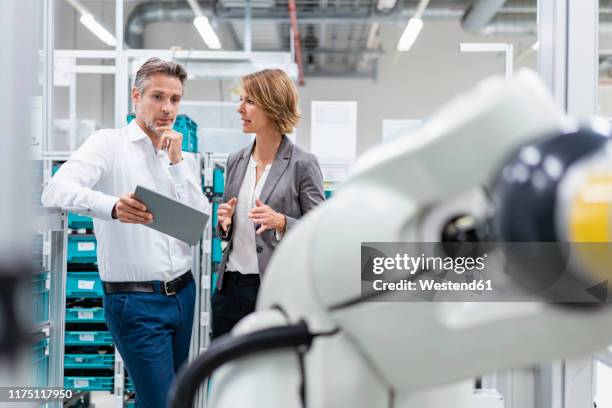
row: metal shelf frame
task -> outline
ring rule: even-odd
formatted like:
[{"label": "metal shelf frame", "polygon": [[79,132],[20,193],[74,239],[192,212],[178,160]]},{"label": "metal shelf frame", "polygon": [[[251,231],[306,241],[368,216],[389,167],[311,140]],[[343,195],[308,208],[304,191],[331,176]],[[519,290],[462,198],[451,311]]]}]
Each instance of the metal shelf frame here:
[{"label": "metal shelf frame", "polygon": [[[63,388],[64,358],[65,291],[67,261],[66,260],[67,230],[67,220],[66,213],[59,209],[34,207],[33,230],[43,232],[43,266],[49,273],[50,284],[49,299],[49,320],[41,326],[37,327],[37,331],[42,331],[48,333],[49,341],[49,351],[48,386]],[[49,403],[48,407],[62,407],[60,402]]]}]

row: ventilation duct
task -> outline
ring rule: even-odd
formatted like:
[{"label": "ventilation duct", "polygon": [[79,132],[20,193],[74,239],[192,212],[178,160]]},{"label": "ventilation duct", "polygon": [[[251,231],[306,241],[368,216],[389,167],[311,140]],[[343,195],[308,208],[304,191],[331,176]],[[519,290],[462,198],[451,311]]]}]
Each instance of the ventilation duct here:
[{"label": "ventilation duct", "polygon": [[[506,0],[491,20],[479,30],[478,27],[492,11],[491,7],[478,14],[470,14],[469,9],[479,11],[474,5],[490,2],[500,4],[502,0],[489,0],[463,1],[449,0],[445,1],[436,0],[430,4],[422,18],[429,20],[461,19],[479,34],[497,36],[517,36],[528,35],[533,36],[537,34],[536,18],[537,12],[537,0]],[[373,0],[371,7],[362,7],[354,10],[314,7],[302,10],[298,3],[298,12],[301,24],[366,22],[375,23],[405,23],[416,9],[416,1],[401,5],[399,0],[391,11],[382,13],[375,10],[380,1]],[[136,49],[143,48],[143,37],[146,26],[151,23],[169,21],[191,23],[195,17],[187,2],[171,2],[154,1],[138,4],[129,16],[125,32],[126,45]],[[209,16],[220,22],[237,22],[244,21],[245,12],[244,7],[238,7],[240,2],[213,2],[202,3],[202,10],[208,10]],[[260,6],[270,3],[270,7],[254,7],[252,11],[252,19],[261,22],[289,23],[289,17],[286,6],[274,6],[272,2],[256,2]],[[612,6],[608,0],[600,2],[600,32],[606,33],[612,32]]]}]

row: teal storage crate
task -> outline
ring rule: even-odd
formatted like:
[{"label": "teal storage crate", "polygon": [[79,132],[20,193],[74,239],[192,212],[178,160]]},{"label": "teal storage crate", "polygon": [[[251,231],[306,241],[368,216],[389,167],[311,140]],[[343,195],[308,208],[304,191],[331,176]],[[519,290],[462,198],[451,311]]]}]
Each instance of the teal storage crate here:
[{"label": "teal storage crate", "polygon": [[49,340],[47,336],[37,342],[33,350],[32,359],[32,368],[30,378],[30,385],[36,387],[44,387],[49,385],[49,352],[48,348]]},{"label": "teal storage crate", "polygon": [[70,346],[77,346],[100,345],[112,345],[113,343],[111,334],[107,331],[67,331],[65,334],[65,345]]},{"label": "teal storage crate", "polygon": [[125,385],[125,390],[129,393],[134,392],[134,386],[132,381],[131,378],[127,377],[126,376]]},{"label": "teal storage crate", "polygon": [[193,135],[189,135],[187,136],[182,132],[184,136],[183,135],[182,147],[182,151],[196,153],[198,150],[197,136]]},{"label": "teal storage crate", "polygon": [[326,190],[324,191],[325,199],[328,199],[332,197],[333,191],[331,190]]},{"label": "teal storage crate", "polygon": [[114,354],[65,354],[64,368],[69,369],[114,369]]},{"label": "teal storage crate", "polygon": [[213,193],[218,195],[222,195],[224,192],[224,169],[217,167],[215,167],[213,171]]},{"label": "teal storage crate", "polygon": [[93,219],[90,217],[70,212],[68,214],[68,227],[72,229],[93,229]]},{"label": "teal storage crate", "polygon": [[215,202],[213,202],[212,209],[212,224],[213,230],[216,229],[218,221],[218,217],[217,210],[218,212],[219,203]]},{"label": "teal storage crate", "polygon": [[175,130],[181,133],[186,137],[191,138],[195,136],[197,139],[197,130],[198,126],[193,120],[186,115],[177,115],[173,128]]},{"label": "teal storage crate", "polygon": [[33,294],[33,308],[34,324],[41,324],[47,322],[49,319],[49,290],[46,289],[42,291],[38,291]]},{"label": "teal storage crate", "polygon": [[134,408],[135,406],[135,401],[133,400],[129,400],[125,402],[125,408]]},{"label": "teal storage crate", "polygon": [[48,287],[47,282],[49,274],[48,271],[45,271],[34,274],[34,275],[32,279],[32,287],[34,292],[42,291],[49,288]]},{"label": "teal storage crate", "polygon": [[48,273],[49,272],[45,271],[34,275],[32,279],[32,315],[34,324],[41,324],[47,322],[49,318],[49,302]]},{"label": "teal storage crate", "polygon": [[100,280],[98,272],[68,272],[67,276],[66,297],[71,298],[101,298],[103,294],[103,289],[101,280]]},{"label": "teal storage crate", "polygon": [[73,234],[69,234],[68,239],[67,261],[70,263],[94,263],[98,260],[96,254],[97,242],[95,236],[90,234],[85,235]]},{"label": "teal storage crate", "polygon": [[211,258],[212,262],[216,263],[220,263],[222,258],[222,249],[221,240],[218,238],[213,238],[212,241],[212,253]]},{"label": "teal storage crate", "polygon": [[218,277],[218,273],[214,272],[213,272],[211,276],[211,293],[215,293]]},{"label": "teal storage crate", "polygon": [[111,391],[113,388],[113,376],[109,377],[64,377],[64,387],[68,389],[84,391],[88,390],[91,391]]},{"label": "teal storage crate", "polygon": [[183,138],[182,150],[187,152],[191,152],[194,153],[198,152],[198,140],[196,134],[192,134],[188,136]]},{"label": "teal storage crate", "polygon": [[101,307],[96,307],[92,308],[66,308],[66,323],[105,323],[104,314],[104,309]]}]

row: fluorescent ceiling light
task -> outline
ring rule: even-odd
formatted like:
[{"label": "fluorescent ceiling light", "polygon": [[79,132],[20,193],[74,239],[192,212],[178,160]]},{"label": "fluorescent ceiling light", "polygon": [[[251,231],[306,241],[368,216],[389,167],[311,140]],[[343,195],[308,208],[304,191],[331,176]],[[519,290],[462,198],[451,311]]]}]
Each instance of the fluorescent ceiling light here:
[{"label": "fluorescent ceiling light", "polygon": [[411,18],[408,23],[401,37],[397,46],[397,51],[407,51],[411,48],[419,34],[423,26],[423,21],[419,18]]},{"label": "fluorescent ceiling light", "polygon": [[80,18],[80,22],[86,27],[100,39],[109,46],[113,47],[116,46],[116,40],[114,36],[106,30],[103,26],[99,24],[91,14],[83,14]]},{"label": "fluorescent ceiling light", "polygon": [[200,35],[206,44],[210,49],[221,49],[221,44],[215,32],[209,22],[207,17],[203,16],[198,16],[192,21],[198,31]]}]

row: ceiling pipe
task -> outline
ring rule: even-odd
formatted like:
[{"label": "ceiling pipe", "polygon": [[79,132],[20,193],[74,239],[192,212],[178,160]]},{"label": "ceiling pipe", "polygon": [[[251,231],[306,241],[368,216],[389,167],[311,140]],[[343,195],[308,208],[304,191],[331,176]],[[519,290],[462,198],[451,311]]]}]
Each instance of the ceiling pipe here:
[{"label": "ceiling pipe", "polygon": [[[144,45],[144,32],[148,24],[157,22],[168,21],[191,23],[196,16],[187,2],[172,2],[152,1],[139,4],[133,9],[128,18],[125,30],[125,40],[127,45],[135,49],[142,49]],[[300,23],[345,23],[356,22],[363,23],[365,18],[372,23],[405,23],[411,15],[415,13],[416,8],[412,7],[405,8],[396,6],[389,12],[374,12],[370,10],[350,12],[340,10],[316,11],[300,11]],[[449,1],[448,4],[444,3],[441,8],[429,9],[423,15],[424,19],[441,20],[449,20],[461,18],[465,11],[457,2]],[[205,4],[200,2],[201,7],[219,22],[243,22],[245,17],[245,9],[224,10],[219,7],[214,7],[215,2]],[[285,23],[290,23],[290,18],[286,9],[275,8],[271,9],[252,9],[252,19],[258,22]]]},{"label": "ceiling pipe", "polygon": [[288,0],[288,7],[291,23],[292,32],[294,37],[295,51],[295,55],[296,61],[298,68],[298,84],[303,87],[304,83],[304,73],[302,56],[301,49],[301,38],[298,26],[297,17],[297,13],[295,0]]},{"label": "ceiling pipe", "polygon": [[[503,7],[499,9],[497,14],[491,20],[491,21],[480,29],[476,31],[477,34],[495,36],[537,36],[537,8],[534,0],[507,0]],[[612,33],[612,3],[608,0],[600,0],[599,16],[599,29],[600,33],[608,34]]]},{"label": "ceiling pipe", "polygon": [[537,13],[529,14],[508,14],[500,13],[493,18],[489,23],[476,32],[477,34],[491,36],[537,36]]},{"label": "ceiling pipe", "polygon": [[462,26],[466,31],[473,32],[478,32],[492,20],[502,7],[507,0],[475,0],[465,13],[461,22]]},{"label": "ceiling pipe", "polygon": [[[366,42],[366,49],[373,49],[378,47],[380,41],[379,36],[380,23],[374,21],[370,26]],[[392,13],[396,12],[399,5],[399,0],[378,0],[375,6],[376,12],[386,14]],[[368,54],[363,54],[363,56],[358,64],[358,69],[365,69],[370,63],[372,54]]]},{"label": "ceiling pipe", "polygon": [[385,13],[391,11],[396,8],[398,4],[398,0],[377,0],[375,6],[375,7],[377,11]]},{"label": "ceiling pipe", "polygon": [[[125,39],[128,46],[135,49],[144,49],[144,32],[147,24],[164,21],[171,21],[191,23],[195,16],[187,2],[169,2],[153,1],[138,4],[129,16],[125,30]],[[535,8],[532,0],[507,0],[496,16],[477,33],[483,35],[529,35],[533,36],[537,34]],[[395,7],[391,13],[353,13],[340,10],[314,11],[299,10],[301,24],[364,22],[367,17],[369,23],[400,23],[405,24],[416,11],[416,5],[405,7],[401,6]],[[472,3],[466,1],[447,0],[433,2],[423,14],[423,20],[446,20],[461,19],[465,14],[464,10]],[[224,9],[212,6],[217,2],[199,2],[204,11],[219,22],[244,22],[245,9]],[[290,18],[286,9],[277,7],[270,9],[253,9],[252,20],[259,22],[290,23]],[[612,29],[612,8],[609,3],[600,2],[600,32],[609,33]]]},{"label": "ceiling pipe", "polygon": [[125,41],[128,46],[134,49],[140,49],[144,48],[144,32],[148,24],[156,22],[169,21],[192,23],[196,16],[190,6],[185,2],[178,3],[156,2],[142,3],[135,7],[128,17],[125,30]]},{"label": "ceiling pipe", "polygon": [[[359,9],[353,12],[332,9],[327,11],[314,10],[306,11],[298,10],[300,14],[300,23],[306,24],[333,23],[364,23],[365,20],[369,23],[406,23],[409,18],[415,11],[416,7],[404,8],[398,7],[396,11],[387,13],[385,12],[377,12],[371,13],[367,10]],[[289,23],[290,20],[286,12],[275,9],[264,11],[260,9],[253,13],[253,19],[259,22],[282,23]],[[424,18],[432,20],[449,20],[462,18],[464,10],[456,8],[451,9],[435,9],[427,10],[424,14]],[[244,12],[240,9],[234,9],[226,11],[220,12],[215,16],[218,21],[230,21],[234,22],[243,20],[244,16]]]}]

